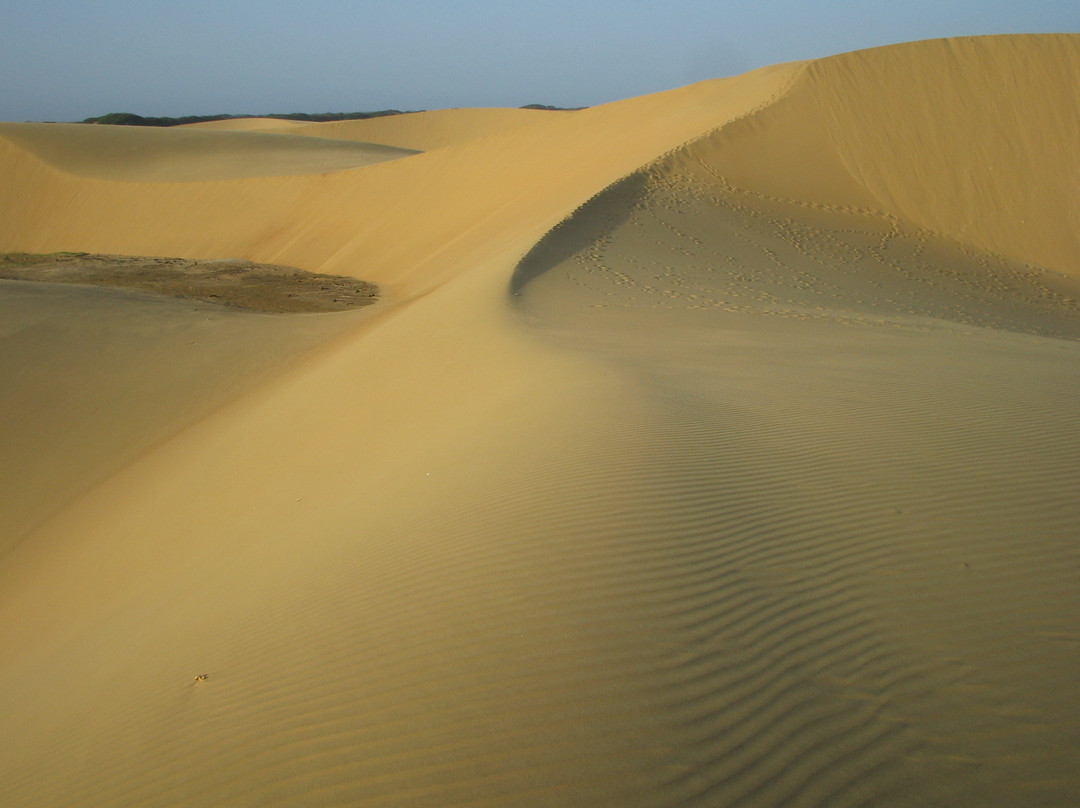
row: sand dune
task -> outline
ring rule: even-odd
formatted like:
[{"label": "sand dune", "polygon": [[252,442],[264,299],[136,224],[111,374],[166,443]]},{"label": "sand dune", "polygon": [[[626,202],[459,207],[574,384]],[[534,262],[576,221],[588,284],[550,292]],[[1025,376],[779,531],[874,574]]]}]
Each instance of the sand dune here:
[{"label": "sand dune", "polygon": [[309,124],[293,131],[297,134],[379,143],[405,148],[425,151],[485,137],[509,130],[538,123],[553,115],[563,115],[567,112],[523,109],[488,108],[484,109],[456,109],[436,110],[352,121],[328,122]]},{"label": "sand dune", "polygon": [[76,176],[127,182],[195,182],[237,178],[319,174],[364,166],[410,155],[415,151],[373,144],[315,140],[285,134],[250,131],[204,131],[183,127],[170,128],[63,124],[0,124],[0,138],[26,150],[46,164]]},{"label": "sand dune", "polygon": [[[998,37],[991,48],[982,38],[941,40],[843,55],[811,63],[786,96],[764,113],[727,130],[716,169],[732,184],[778,198],[868,207],[975,247],[1076,275],[1080,248],[1080,192],[1074,179],[1080,175],[1080,157],[1068,132],[1080,132],[1080,84],[1076,80],[1076,36]],[[1046,132],[1063,133],[1047,139]]]},{"label": "sand dune", "polygon": [[308,122],[286,119],[253,117],[249,118],[233,118],[214,121],[206,121],[183,125],[183,128],[190,129],[259,131],[289,130],[306,126]]},{"label": "sand dune", "polygon": [[[205,175],[194,140],[150,148],[130,166],[93,129],[0,128],[0,250],[66,250],[273,262],[378,282],[384,301],[368,311],[327,315],[253,315],[113,290],[0,282],[4,492],[10,503],[0,524],[0,780],[12,805],[877,805],[1065,806],[1080,799],[1075,682],[1080,666],[1078,595],[1080,319],[1076,116],[1080,37],[1028,36],[917,43],[788,65],[572,113],[461,110],[310,127],[336,136],[424,151],[332,172],[312,156],[305,174]],[[276,163],[251,132],[224,130],[211,150]]]}]

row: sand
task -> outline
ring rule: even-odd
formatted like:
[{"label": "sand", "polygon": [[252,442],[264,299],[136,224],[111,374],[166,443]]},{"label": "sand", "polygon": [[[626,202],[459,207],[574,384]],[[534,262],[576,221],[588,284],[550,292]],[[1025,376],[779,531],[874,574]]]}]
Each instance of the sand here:
[{"label": "sand", "polygon": [[463,110],[309,127],[291,127],[298,145],[350,140],[417,150],[376,164],[331,167],[296,144],[307,171],[235,173],[231,157],[278,133],[214,130],[214,143],[141,132],[145,158],[127,166],[94,127],[0,129],[0,250],[248,260],[364,279],[380,287],[377,305],[336,314],[268,315],[117,289],[0,280],[4,496],[0,568],[0,777],[8,802],[19,806],[668,805],[1066,806],[1080,800],[1075,684],[1079,670],[1080,243],[1077,239],[1080,36],[1019,36],[913,43],[769,69],[571,113]]},{"label": "sand", "polygon": [[0,138],[28,151],[35,157],[71,175],[116,181],[139,182],[194,182],[237,178],[321,174],[363,166],[414,154],[414,150],[376,144],[302,138],[288,133],[251,130],[204,130],[185,127],[166,128],[69,124],[0,123]]}]

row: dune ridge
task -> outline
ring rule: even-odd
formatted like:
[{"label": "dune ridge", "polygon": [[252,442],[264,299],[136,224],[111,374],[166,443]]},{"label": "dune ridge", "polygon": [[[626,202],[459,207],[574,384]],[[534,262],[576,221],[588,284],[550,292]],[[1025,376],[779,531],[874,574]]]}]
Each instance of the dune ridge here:
[{"label": "dune ridge", "polygon": [[[141,354],[59,373],[70,389],[127,390],[113,442],[89,440],[110,419],[100,403],[53,435],[39,403],[70,398],[37,357],[68,348],[86,325],[60,325],[89,300],[0,298],[23,320],[9,326],[6,375],[35,381],[5,388],[3,405],[33,430],[4,459],[12,493],[34,505],[34,527],[0,552],[0,774],[16,805],[794,805],[1062,805],[1076,800],[1077,557],[1080,318],[1073,165],[1079,37],[1026,36],[917,43],[788,65],[572,113],[462,111],[333,125],[340,136],[386,125],[387,142],[424,152],[331,173],[151,181],[162,166],[147,163],[127,179],[77,176],[53,166],[0,129],[0,249],[243,258],[365,278],[387,292],[373,311],[303,319],[306,337],[258,316],[175,309],[175,331],[155,333],[159,301],[107,298],[141,339]],[[64,488],[18,475],[20,452],[79,471]],[[193,328],[209,340],[195,373],[159,376],[154,366],[185,353]],[[175,173],[200,161],[186,144],[160,159]],[[89,140],[72,147],[83,165],[108,164]],[[96,333],[86,343],[112,349],[131,337]],[[184,386],[185,413],[168,407],[170,383]]]},{"label": "dune ridge", "polygon": [[480,109],[469,108],[424,111],[362,120],[312,123],[295,130],[295,134],[370,142],[426,151],[484,137],[508,130],[542,122],[545,116],[566,114],[562,112],[526,109],[486,108]]}]

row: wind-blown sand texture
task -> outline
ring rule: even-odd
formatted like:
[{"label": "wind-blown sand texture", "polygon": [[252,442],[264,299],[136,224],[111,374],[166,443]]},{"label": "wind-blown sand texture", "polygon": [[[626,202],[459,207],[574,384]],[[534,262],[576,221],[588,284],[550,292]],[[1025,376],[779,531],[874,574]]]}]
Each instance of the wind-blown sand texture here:
[{"label": "wind-blown sand texture", "polygon": [[[25,806],[553,806],[1056,806],[1080,803],[1080,452],[1080,36],[1020,36],[921,42],[782,66],[571,113],[465,110],[261,132],[138,132],[142,157],[128,165],[98,127],[0,127],[0,250],[232,258],[359,278],[380,285],[380,303],[358,311],[316,315],[259,314],[115,289],[0,281],[0,413],[4,504],[0,551],[0,774],[6,804]],[[321,149],[350,138],[413,150],[373,164],[337,165]],[[288,138],[292,171],[279,171],[269,138]],[[231,161],[252,149],[241,173]]]}]

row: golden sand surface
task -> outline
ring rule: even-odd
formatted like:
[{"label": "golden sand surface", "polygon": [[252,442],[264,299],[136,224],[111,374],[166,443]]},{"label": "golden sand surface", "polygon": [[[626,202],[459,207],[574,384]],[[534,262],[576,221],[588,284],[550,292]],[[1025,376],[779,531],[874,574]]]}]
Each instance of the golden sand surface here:
[{"label": "golden sand surface", "polygon": [[125,288],[0,280],[0,378],[5,379],[5,392],[0,398],[0,444],[3,448],[0,478],[4,506],[0,511],[0,557],[52,513],[111,474],[261,381],[265,381],[377,312],[371,309],[333,315],[273,315],[195,300],[176,299]]},{"label": "golden sand surface", "polygon": [[[0,251],[249,260],[362,279],[380,286],[380,302],[352,312],[279,316],[110,288],[0,280],[0,491],[0,777],[7,802],[21,806],[605,806],[1054,806],[1080,803],[1077,679],[1080,672],[1080,203],[1080,35],[934,40],[785,65],[575,112],[459,110],[290,128],[295,172],[274,172],[275,151],[244,137],[285,135],[222,128],[211,144],[147,130],[130,166],[105,127],[0,127]],[[320,149],[337,139],[416,150],[375,164],[330,167]],[[240,176],[230,161],[250,148],[253,170]]]}]

